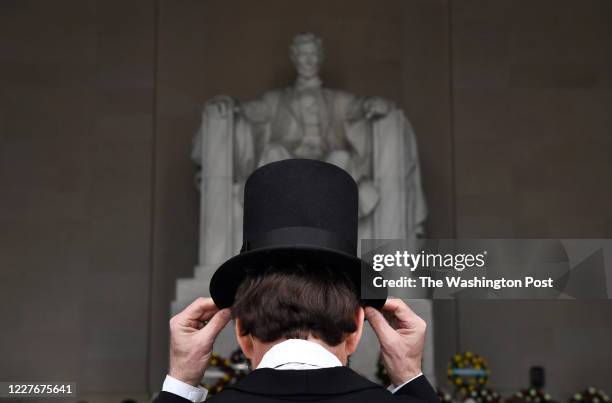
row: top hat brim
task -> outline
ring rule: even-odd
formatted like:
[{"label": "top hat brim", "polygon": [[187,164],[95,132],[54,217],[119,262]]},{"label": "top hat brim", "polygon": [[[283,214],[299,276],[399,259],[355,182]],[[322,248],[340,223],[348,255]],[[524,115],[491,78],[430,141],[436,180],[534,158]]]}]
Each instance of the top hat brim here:
[{"label": "top hat brim", "polygon": [[[345,273],[355,284],[359,294],[365,293],[368,298],[360,298],[360,303],[365,306],[370,306],[380,310],[387,300],[387,288],[374,288],[373,283],[374,273],[367,262],[355,256],[344,253],[334,249],[329,249],[319,246],[315,247],[310,245],[286,245],[261,248],[243,252],[229,259],[218,268],[211,279],[209,288],[211,297],[219,309],[223,309],[233,305],[238,288],[249,272],[256,272],[260,270],[264,270],[271,265],[297,261],[309,264],[326,266]],[[361,286],[362,279],[368,283]]]}]

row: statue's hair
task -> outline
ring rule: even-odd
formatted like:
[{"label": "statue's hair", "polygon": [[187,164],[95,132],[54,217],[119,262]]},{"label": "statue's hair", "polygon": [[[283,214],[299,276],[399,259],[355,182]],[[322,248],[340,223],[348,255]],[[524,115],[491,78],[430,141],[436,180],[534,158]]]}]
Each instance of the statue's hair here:
[{"label": "statue's hair", "polygon": [[303,44],[309,43],[313,43],[317,47],[320,60],[321,62],[324,56],[324,52],[322,40],[319,36],[311,32],[304,32],[298,34],[294,37],[290,46],[290,56],[292,61],[298,52],[298,47]]}]

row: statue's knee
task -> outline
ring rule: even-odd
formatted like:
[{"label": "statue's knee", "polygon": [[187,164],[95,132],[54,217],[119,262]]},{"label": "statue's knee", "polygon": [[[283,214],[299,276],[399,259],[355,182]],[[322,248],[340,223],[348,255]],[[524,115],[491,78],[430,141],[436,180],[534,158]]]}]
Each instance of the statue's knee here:
[{"label": "statue's knee", "polygon": [[258,166],[262,166],[272,162],[275,162],[291,158],[291,156],[287,150],[282,146],[278,144],[269,144],[264,150],[260,159]]},{"label": "statue's knee", "polygon": [[326,158],[326,162],[333,164],[349,172],[351,171],[351,157],[349,152],[345,150],[336,150],[329,153],[328,157]]}]

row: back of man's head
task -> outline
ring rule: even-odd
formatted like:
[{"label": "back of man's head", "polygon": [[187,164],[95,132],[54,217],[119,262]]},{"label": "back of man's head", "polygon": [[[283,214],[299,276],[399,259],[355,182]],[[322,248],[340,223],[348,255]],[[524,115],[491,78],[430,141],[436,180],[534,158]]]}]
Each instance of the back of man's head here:
[{"label": "back of man's head", "polygon": [[294,262],[274,265],[264,270],[250,273],[241,284],[237,292],[235,302],[232,308],[233,316],[240,321],[241,336],[250,335],[260,341],[266,343],[284,339],[306,339],[313,337],[320,340],[329,346],[337,346],[349,335],[358,329],[355,321],[359,303],[354,285],[346,275],[339,271],[323,267],[314,267],[308,264]]}]

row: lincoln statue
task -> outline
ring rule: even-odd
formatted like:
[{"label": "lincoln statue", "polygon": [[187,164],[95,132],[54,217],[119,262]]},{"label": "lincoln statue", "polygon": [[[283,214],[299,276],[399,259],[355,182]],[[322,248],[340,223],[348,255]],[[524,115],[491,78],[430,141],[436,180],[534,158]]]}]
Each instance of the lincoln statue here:
[{"label": "lincoln statue", "polygon": [[294,36],[289,48],[289,55],[297,74],[295,82],[290,86],[265,92],[254,100],[240,101],[226,95],[217,96],[207,102],[203,109],[200,126],[195,136],[191,157],[197,166],[196,176],[201,200],[200,207],[199,260],[194,279],[179,280],[173,311],[181,310],[185,302],[193,300],[196,291],[208,290],[207,282],[219,264],[240,250],[242,242],[242,209],[244,181],[253,170],[270,162],[293,158],[317,159],[329,162],[347,170],[357,183],[359,190],[359,238],[414,239],[423,237],[427,209],[423,193],[415,134],[406,116],[393,102],[376,96],[356,96],[346,91],[326,88],[319,73],[325,55],[321,38],[311,32]]}]

